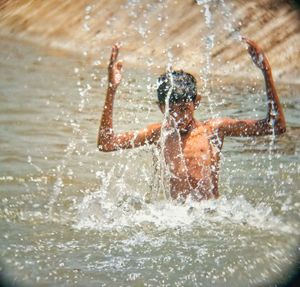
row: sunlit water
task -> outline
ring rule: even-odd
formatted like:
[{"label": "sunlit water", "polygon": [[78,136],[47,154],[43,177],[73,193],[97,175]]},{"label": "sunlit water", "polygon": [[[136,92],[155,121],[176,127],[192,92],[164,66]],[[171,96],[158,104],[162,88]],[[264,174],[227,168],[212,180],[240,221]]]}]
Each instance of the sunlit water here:
[{"label": "sunlit water", "polygon": [[[106,71],[82,60],[60,56],[17,42],[2,39],[0,45],[0,95],[1,99],[0,114],[0,157],[1,219],[0,228],[1,260],[9,280],[35,286],[132,286],[250,286],[286,278],[299,253],[299,184],[300,159],[299,155],[300,115],[299,86],[277,85],[288,123],[288,132],[274,141],[269,137],[245,139],[229,137],[224,143],[220,181],[221,199],[198,203],[188,202],[181,204],[168,201],[156,187],[157,175],[152,162],[154,150],[148,147],[112,153],[100,153],[96,148],[96,136],[106,88]],[[140,71],[129,70],[125,72],[124,80],[116,98],[114,119],[116,131],[137,129],[163,119],[155,103],[155,92],[152,97],[145,93],[148,78]],[[215,103],[214,110],[221,115],[242,118],[257,118],[265,116],[266,106],[263,85],[259,79],[256,84],[249,80],[232,85],[215,83],[211,97]],[[210,116],[210,104],[205,97],[196,115],[199,120]],[[158,75],[153,75],[152,83]]]}]

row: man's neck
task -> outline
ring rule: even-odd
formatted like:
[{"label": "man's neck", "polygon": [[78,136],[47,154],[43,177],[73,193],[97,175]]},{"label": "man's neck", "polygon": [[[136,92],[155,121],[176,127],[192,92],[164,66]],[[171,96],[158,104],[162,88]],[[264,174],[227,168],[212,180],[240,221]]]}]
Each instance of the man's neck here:
[{"label": "man's neck", "polygon": [[185,135],[189,133],[196,128],[197,124],[195,118],[193,118],[187,126],[188,127],[179,130],[179,132],[181,135]]}]

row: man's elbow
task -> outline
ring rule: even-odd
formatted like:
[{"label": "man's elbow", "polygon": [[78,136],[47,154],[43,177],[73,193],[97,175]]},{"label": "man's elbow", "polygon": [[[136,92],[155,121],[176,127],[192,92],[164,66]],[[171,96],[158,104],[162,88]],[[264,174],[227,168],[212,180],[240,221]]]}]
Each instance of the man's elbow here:
[{"label": "man's elbow", "polygon": [[285,125],[283,126],[277,127],[275,130],[275,134],[278,135],[280,135],[286,132],[286,126]]},{"label": "man's elbow", "polygon": [[265,135],[280,135],[286,132],[286,125],[285,121],[279,120],[275,120],[275,123],[271,124],[270,121],[270,119],[266,119],[264,120],[263,121],[264,131],[266,132]]},{"label": "man's elbow", "polygon": [[97,146],[98,150],[102,152],[110,152],[115,150],[114,146],[110,144],[106,144],[98,143]]},{"label": "man's elbow", "polygon": [[98,136],[97,143],[97,147],[99,151],[104,152],[110,152],[116,150],[115,145],[113,142],[113,139],[114,141],[113,135],[106,136],[108,135],[99,134]]}]

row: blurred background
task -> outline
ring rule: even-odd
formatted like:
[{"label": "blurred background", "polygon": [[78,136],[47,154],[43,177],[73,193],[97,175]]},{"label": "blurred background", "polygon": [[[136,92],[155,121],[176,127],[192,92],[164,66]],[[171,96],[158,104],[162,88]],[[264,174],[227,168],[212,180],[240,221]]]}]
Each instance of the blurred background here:
[{"label": "blurred background", "polygon": [[[171,52],[173,56],[174,66],[182,67],[187,65],[191,72],[198,72],[200,66],[205,63],[204,47],[209,44],[206,36],[211,35],[215,39],[210,53],[214,63],[212,72],[224,75],[248,77],[247,64],[248,55],[243,51],[243,46],[234,41],[234,34],[244,35],[256,41],[263,47],[270,59],[274,72],[276,80],[288,82],[299,82],[300,69],[299,65],[300,47],[300,11],[297,1],[277,0],[266,0],[256,1],[236,0],[232,1],[190,0],[183,1],[173,0],[133,1],[117,0],[113,1],[105,0],[94,1],[88,0],[74,1],[70,0],[28,1],[13,1],[0,0],[0,36],[12,37],[32,42],[40,45],[74,53],[100,61],[99,63],[105,66],[108,52],[113,43],[120,42],[125,55],[124,59],[127,66],[145,66],[146,62],[157,70],[168,62],[167,52]],[[226,65],[230,61],[231,66]]]}]

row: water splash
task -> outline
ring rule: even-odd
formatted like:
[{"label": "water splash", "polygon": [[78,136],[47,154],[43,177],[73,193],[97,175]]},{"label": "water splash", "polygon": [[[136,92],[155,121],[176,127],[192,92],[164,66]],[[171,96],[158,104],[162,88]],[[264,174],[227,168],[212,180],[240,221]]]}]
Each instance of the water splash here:
[{"label": "water splash", "polygon": [[237,22],[229,6],[225,2],[225,0],[220,0],[222,11],[221,13],[223,17],[224,21],[223,30],[229,32],[232,37],[239,42],[242,42],[242,37],[239,30],[233,26]]},{"label": "water splash", "polygon": [[29,155],[28,154],[27,161],[37,172],[38,172],[42,174],[44,173],[42,169],[37,165],[32,162],[32,157]]},{"label": "water splash", "polygon": [[[172,71],[172,60],[173,58],[171,52],[168,53],[169,59],[169,64],[167,68],[167,76],[169,80],[170,86],[165,99],[165,109],[163,121],[161,127],[161,132],[159,144],[159,150],[157,154],[156,162],[158,163],[157,168],[159,172],[159,177],[158,181],[159,185],[158,187],[163,189],[163,193],[166,199],[171,198],[170,192],[170,188],[168,183],[171,176],[172,176],[165,157],[166,142],[167,138],[170,134],[171,130],[168,126],[170,122],[170,98],[172,94],[174,87],[174,81]],[[158,87],[159,85],[161,83],[158,83]]]},{"label": "water splash", "polygon": [[181,228],[183,230],[190,230],[197,227],[210,228],[215,224],[220,224],[224,229],[228,225],[237,225],[254,228],[277,233],[281,233],[300,234],[298,230],[282,221],[280,217],[274,215],[271,208],[263,203],[252,205],[242,196],[231,199],[225,197],[215,200],[197,202],[188,199],[184,204],[172,202],[165,200],[146,204],[139,198],[124,201],[117,206],[112,202],[100,203],[98,199],[102,191],[100,191],[89,196],[90,200],[85,200],[84,205],[81,205],[79,221],[74,222],[73,227],[77,229],[86,229],[84,228],[99,230],[121,230],[125,228],[132,228],[144,226],[147,229],[151,229],[153,225],[160,230]]},{"label": "water splash", "polygon": [[[67,146],[64,150],[64,155],[60,162],[55,169],[55,175],[56,179],[53,185],[53,189],[50,197],[48,206],[49,212],[49,217],[52,221],[56,219],[56,208],[60,205],[59,201],[59,197],[64,191],[65,186],[64,179],[65,173],[71,179],[74,173],[69,166],[71,161],[75,154],[81,155],[85,150],[88,144],[86,132],[82,131],[80,123],[76,120],[74,120],[72,115],[63,110],[61,112],[65,117],[68,120],[64,122],[64,126],[69,126],[72,131],[72,135],[70,138]],[[81,75],[82,71],[76,66],[73,71],[77,78],[77,83],[76,83],[79,96],[79,102],[77,108],[78,112],[83,112],[88,101],[89,92],[91,91],[91,87],[89,83],[83,83],[83,78]],[[80,160],[78,163],[79,166],[84,165]]]},{"label": "water splash", "polygon": [[274,102],[275,101],[271,101],[271,108],[269,124],[272,130],[272,132],[270,136],[270,140],[268,150],[268,159],[269,163],[268,165],[267,176],[268,184],[273,183],[272,186],[275,193],[276,193],[276,181],[274,177],[274,167],[273,169],[274,152],[273,154],[275,143],[275,125],[278,114],[275,109]]},{"label": "water splash", "polygon": [[212,15],[210,9],[210,2],[212,1],[207,1],[197,0],[197,4],[202,6],[204,7],[204,11],[203,11],[205,19],[205,25],[206,23],[207,30],[205,34],[205,50],[204,54],[205,62],[204,68],[200,70],[201,76],[202,74],[203,86],[202,88],[204,96],[208,99],[210,116],[213,117],[211,118],[217,117],[217,113],[216,113],[214,108],[214,104],[216,101],[212,98],[211,97],[211,76],[212,60],[211,62],[212,56],[212,51],[214,47],[215,35],[214,33],[211,33],[212,29],[213,20]]},{"label": "water splash", "polygon": [[84,31],[89,32],[91,30],[90,27],[90,22],[89,24],[91,17],[91,15],[90,15],[93,8],[91,5],[87,5],[85,8],[85,14],[84,18],[83,27]]},{"label": "water splash", "polygon": [[[211,74],[213,66],[212,58],[212,54],[218,36],[214,33],[214,21],[212,12],[216,7],[221,11],[225,24],[223,27],[224,31],[229,32],[231,37],[241,42],[241,37],[239,31],[234,26],[235,20],[229,7],[224,0],[218,2],[217,7],[215,2],[209,0],[205,1],[198,0],[197,2],[203,9],[204,18],[207,31],[205,38],[205,53],[204,51],[205,64],[202,71],[203,79],[203,84],[204,94],[208,100],[210,117],[213,118],[219,117],[220,114],[216,108],[220,104],[211,91]],[[159,145],[160,149],[154,148],[152,149],[154,160],[156,163],[156,171],[154,175],[152,187],[152,194],[149,198],[154,198],[159,199],[161,193],[166,201],[170,199],[170,188],[168,183],[172,174],[166,162],[164,153],[166,140],[172,131],[167,127],[170,121],[169,108],[169,100],[173,86],[172,70],[174,65],[174,59],[171,45],[165,49],[164,53],[167,57],[167,73],[170,77],[171,87],[168,92],[166,100],[164,117],[162,122],[161,139]],[[153,32],[148,29],[148,23],[149,16],[152,6],[149,4],[143,6],[141,1],[128,1],[123,8],[126,8],[132,20],[131,24],[142,39],[145,47],[149,47],[148,36]],[[128,166],[123,164],[122,168],[123,172],[115,184],[115,188],[119,190],[118,197],[123,198],[127,196],[125,177]],[[150,56],[146,61],[147,69],[147,91],[150,91],[151,87],[150,83],[151,79],[150,75],[154,61]],[[86,97],[91,87],[87,84],[85,88],[81,88],[80,92],[81,100],[79,107],[79,111],[83,111]],[[160,15],[157,20],[163,22],[159,33],[165,37],[165,32],[168,25],[166,15]],[[183,154],[182,148],[180,144],[180,132],[176,130],[179,146],[179,154],[184,164],[187,178],[187,169]],[[108,186],[104,184],[101,194],[100,203],[108,199],[107,190]],[[128,156],[124,157],[128,159],[134,155],[135,151],[128,151]],[[158,4],[168,10],[168,5],[162,1]],[[89,200],[93,201],[93,197],[87,197],[84,205],[88,204]],[[223,160],[223,155],[220,153],[221,163]],[[141,18],[137,17],[139,13],[143,14]],[[143,198],[145,204],[148,199]],[[137,87],[134,83],[133,90]],[[215,141],[221,141],[217,137]],[[151,149],[147,145],[146,149]],[[150,178],[149,173],[146,177]],[[269,158],[272,152],[270,150]],[[101,173],[98,170],[98,175]]]}]

